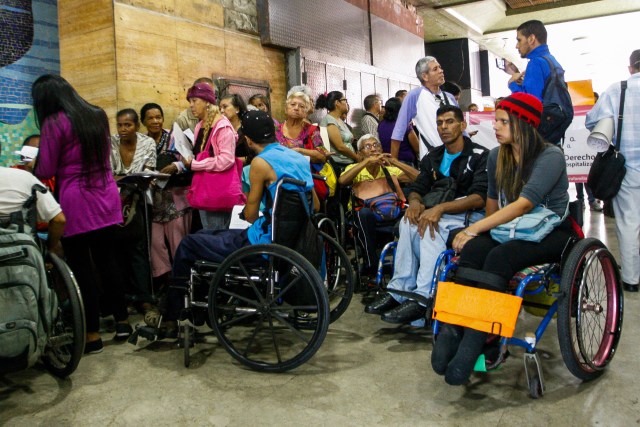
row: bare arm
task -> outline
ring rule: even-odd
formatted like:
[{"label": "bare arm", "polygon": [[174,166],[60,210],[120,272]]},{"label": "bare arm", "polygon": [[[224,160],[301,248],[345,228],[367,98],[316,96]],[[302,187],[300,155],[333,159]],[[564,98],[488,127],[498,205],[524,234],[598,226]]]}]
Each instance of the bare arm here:
[{"label": "bare arm", "polygon": [[408,139],[412,149],[416,155],[417,157],[419,154],[419,146],[420,142],[417,135],[413,129],[411,129],[408,135]]},{"label": "bare arm", "polygon": [[254,223],[259,216],[259,210],[260,202],[262,198],[264,190],[268,185],[276,179],[275,173],[269,164],[257,156],[252,162],[249,175],[250,183],[250,190],[247,199],[247,203],[244,209],[244,215],[247,222]]},{"label": "bare arm", "polygon": [[419,171],[411,166],[398,160],[397,158],[389,157],[385,158],[389,165],[396,167],[404,173],[398,177],[398,181],[409,183],[414,182],[418,175],[419,175]]},{"label": "bare arm", "polygon": [[343,141],[337,126],[330,124],[327,128],[328,133],[330,142],[333,147],[341,154],[354,160],[354,161],[358,161],[357,155],[345,145]]},{"label": "bare arm", "polygon": [[312,163],[324,164],[326,161],[326,156],[318,150],[314,149],[296,148],[291,148],[295,151],[303,155],[308,156],[309,156]]},{"label": "bare arm", "polygon": [[487,204],[489,207],[486,217],[470,226],[457,235],[453,243],[453,248],[459,253],[468,241],[476,235],[486,232],[497,226],[508,222],[530,211],[535,206],[532,202],[523,197],[519,197],[516,201],[501,209],[497,209],[497,201],[494,199],[488,199]]},{"label": "bare arm", "polygon": [[59,251],[60,240],[63,234],[64,229],[66,224],[66,218],[62,212],[60,212],[49,221],[47,245],[48,249],[56,253],[56,254],[60,254]]}]

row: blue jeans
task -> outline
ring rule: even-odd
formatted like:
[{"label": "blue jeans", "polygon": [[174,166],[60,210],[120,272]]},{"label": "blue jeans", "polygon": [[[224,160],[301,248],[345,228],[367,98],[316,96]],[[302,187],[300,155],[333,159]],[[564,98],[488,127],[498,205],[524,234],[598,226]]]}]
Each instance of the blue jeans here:
[{"label": "blue jeans", "polygon": [[584,196],[583,189],[586,190],[588,203],[590,204],[594,202],[595,202],[595,198],[589,186],[585,183],[577,183],[575,184],[576,190],[576,196],[577,200],[581,200],[584,201]]},{"label": "blue jeans", "polygon": [[[437,225],[439,229],[435,234],[435,240],[431,239],[429,229],[425,231],[424,238],[420,238],[418,227],[403,219],[400,223],[400,233],[394,261],[394,274],[387,288],[417,293],[425,297],[431,297],[431,284],[435,269],[435,263],[440,253],[447,249],[446,244],[450,231],[460,228],[465,227],[466,212],[458,214],[444,214]],[[474,212],[469,215],[469,223],[473,223],[483,218],[485,213]],[[398,302],[403,302],[405,298],[391,294]]]}]

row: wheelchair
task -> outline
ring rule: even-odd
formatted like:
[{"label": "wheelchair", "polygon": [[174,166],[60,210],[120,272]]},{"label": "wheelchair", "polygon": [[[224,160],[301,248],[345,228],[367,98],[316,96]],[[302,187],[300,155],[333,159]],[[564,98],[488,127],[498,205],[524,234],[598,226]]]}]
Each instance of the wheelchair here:
[{"label": "wheelchair", "polygon": [[[184,366],[189,367],[191,362],[190,349],[196,337],[193,326],[206,322],[212,329],[218,341],[233,358],[253,370],[268,372],[284,372],[296,368],[310,359],[318,350],[327,334],[329,323],[338,319],[348,306],[353,293],[353,274],[346,254],[340,245],[324,231],[318,231],[316,266],[301,254],[309,254],[304,248],[314,246],[313,241],[304,241],[305,231],[311,224],[317,231],[318,223],[311,213],[309,195],[289,188],[293,186],[304,187],[304,182],[285,177],[278,182],[273,203],[271,222],[272,230],[272,243],[246,246],[234,252],[219,264],[206,261],[197,261],[191,270],[190,277],[184,293],[184,304],[179,328],[184,354]],[[336,229],[330,222],[323,221],[325,227]]]},{"label": "wheelchair", "polygon": [[[32,194],[23,206],[22,210],[0,219],[0,226],[15,237],[16,250],[6,254],[0,261],[0,266],[7,267],[29,261],[30,256],[35,256],[36,268],[40,270],[40,275],[45,276],[47,287],[40,290],[50,295],[40,295],[38,299],[38,314],[46,336],[46,340],[40,359],[48,371],[59,378],[66,378],[75,371],[84,352],[86,331],[84,309],[79,287],[71,270],[63,260],[53,253],[47,251],[42,242],[44,235],[36,232],[36,201],[38,192],[44,193],[48,191],[42,185],[35,185],[32,189]],[[26,368],[28,364],[18,366],[4,366],[3,372]],[[43,313],[51,313],[51,317],[47,316]]]},{"label": "wheelchair", "polygon": [[[560,262],[529,267],[517,273],[508,285],[514,296],[520,299],[525,309],[537,309],[542,318],[534,334],[527,334],[522,338],[500,334],[501,324],[495,324],[498,343],[498,354],[491,361],[478,359],[475,370],[492,371],[504,362],[508,354],[508,347],[513,345],[524,349],[524,363],[530,398],[540,398],[545,390],[543,375],[536,347],[550,323],[556,317],[560,351],[565,365],[574,376],[583,381],[593,380],[601,376],[615,354],[620,339],[623,319],[623,296],[618,266],[613,256],[601,241],[594,238],[581,238],[566,247]],[[457,270],[457,258],[453,250],[446,250],[437,258],[431,293],[437,298],[438,284],[446,281]],[[434,311],[433,336],[436,341],[439,325],[438,313]],[[542,295],[544,302],[534,301]],[[436,299],[422,302],[432,303]]]}]

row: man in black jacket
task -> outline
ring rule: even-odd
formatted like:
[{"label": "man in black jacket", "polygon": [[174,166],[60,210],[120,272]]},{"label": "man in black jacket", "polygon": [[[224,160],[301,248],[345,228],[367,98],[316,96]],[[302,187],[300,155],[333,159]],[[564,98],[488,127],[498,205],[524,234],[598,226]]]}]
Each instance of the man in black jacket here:
[{"label": "man in black jacket", "polygon": [[[431,299],[431,284],[434,272],[434,264],[439,254],[445,250],[450,233],[483,218],[487,189],[487,177],[486,166],[488,150],[463,135],[466,125],[462,111],[456,106],[446,105],[437,110],[437,129],[443,144],[422,159],[419,176],[410,189],[408,198],[409,206],[400,225],[400,235],[396,252],[393,277],[387,289],[412,292]],[[366,313],[382,314],[382,320],[394,323],[419,321],[413,325],[419,325],[426,312],[425,307],[417,302],[392,293],[384,293],[364,309]]]}]

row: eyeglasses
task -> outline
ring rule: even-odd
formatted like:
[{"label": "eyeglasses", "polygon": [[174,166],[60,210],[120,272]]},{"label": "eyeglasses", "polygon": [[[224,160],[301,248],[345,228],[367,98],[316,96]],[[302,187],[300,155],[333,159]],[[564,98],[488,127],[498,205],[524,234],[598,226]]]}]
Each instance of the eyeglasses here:
[{"label": "eyeglasses", "polygon": [[440,95],[436,94],[437,95],[434,95],[436,100],[439,104],[440,107],[442,107],[446,105],[445,101],[443,99]]},{"label": "eyeglasses", "polygon": [[363,150],[370,150],[374,149],[381,148],[381,144],[379,143],[373,143],[371,144],[364,144],[362,147]]}]

